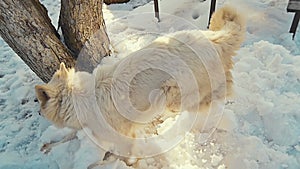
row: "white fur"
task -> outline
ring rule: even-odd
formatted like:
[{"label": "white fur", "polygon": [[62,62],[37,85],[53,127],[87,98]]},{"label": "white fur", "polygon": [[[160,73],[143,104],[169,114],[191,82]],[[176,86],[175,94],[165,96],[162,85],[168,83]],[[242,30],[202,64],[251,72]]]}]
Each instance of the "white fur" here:
[{"label": "white fur", "polygon": [[[48,84],[36,86],[37,97],[41,103],[41,111],[44,116],[58,126],[65,126],[79,129],[82,127],[77,118],[74,107],[74,98],[77,107],[81,107],[81,111],[93,111],[89,105],[92,101],[88,98],[94,98],[108,124],[117,131],[127,136],[136,137],[137,131],[142,130],[146,133],[151,134],[156,134],[155,126],[168,115],[186,110],[192,112],[206,111],[213,99],[222,99],[231,94],[232,78],[230,71],[233,65],[231,58],[239,47],[244,39],[245,29],[245,24],[243,19],[233,8],[225,7],[218,10],[213,16],[210,27],[210,30],[206,31],[197,30],[181,31],[158,38],[146,47],[133,53],[129,56],[113,65],[107,66],[100,66],[95,69],[93,75],[82,72],[76,72],[75,74],[73,69],[67,70],[63,63]],[[135,116],[137,121],[150,120],[150,123],[142,124],[131,121],[120,114],[118,109],[127,113],[131,114],[131,108],[144,114]],[[118,105],[115,99],[119,100],[122,103],[131,103]],[[156,114],[159,110],[163,114]]]}]

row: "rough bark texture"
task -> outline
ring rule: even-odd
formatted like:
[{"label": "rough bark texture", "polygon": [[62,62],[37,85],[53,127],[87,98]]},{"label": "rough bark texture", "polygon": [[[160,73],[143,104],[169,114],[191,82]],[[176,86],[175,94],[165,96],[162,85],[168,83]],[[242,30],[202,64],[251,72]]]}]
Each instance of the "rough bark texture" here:
[{"label": "rough bark texture", "polygon": [[121,3],[125,3],[131,1],[129,0],[104,0],[104,3],[110,5],[108,4]]},{"label": "rough bark texture", "polygon": [[75,64],[75,60],[65,46],[61,42],[55,29],[51,24],[51,22],[47,14],[47,10],[40,4],[38,0],[0,0],[0,33],[2,37],[6,42],[37,75],[45,82],[48,82],[51,78],[54,72],[58,69],[60,62],[65,62],[67,66],[72,66]]},{"label": "rough bark texture", "polygon": [[78,70],[82,70],[90,72],[99,64],[103,57],[110,54],[109,46],[110,42],[106,32],[105,23],[103,19],[102,6],[103,0],[61,0],[61,8],[59,24],[61,26],[65,41],[65,43],[72,52],[74,56],[78,57],[76,67]]}]

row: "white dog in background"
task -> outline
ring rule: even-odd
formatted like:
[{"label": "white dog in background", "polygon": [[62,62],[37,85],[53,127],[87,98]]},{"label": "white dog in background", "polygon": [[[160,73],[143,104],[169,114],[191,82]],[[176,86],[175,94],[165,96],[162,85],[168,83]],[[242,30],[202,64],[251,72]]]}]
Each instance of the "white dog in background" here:
[{"label": "white dog in background", "polygon": [[[69,127],[78,130],[83,127],[77,117],[73,101],[76,95],[72,94],[74,90],[85,91],[93,90],[95,95],[98,106],[109,125],[121,134],[132,137],[137,137],[137,131],[148,129],[144,133],[153,134],[157,134],[155,126],[166,118],[164,114],[152,116],[150,114],[163,109],[166,114],[171,113],[178,113],[182,111],[188,111],[193,112],[206,111],[213,99],[222,99],[231,94],[233,79],[230,71],[233,66],[232,57],[239,48],[244,39],[245,33],[245,21],[236,10],[227,6],[216,11],[212,17],[211,23],[208,31],[194,30],[178,32],[157,38],[151,44],[140,50],[131,54],[122,60],[111,66],[100,66],[95,69],[93,75],[81,72],[75,72],[74,69],[67,69],[63,63],[53,76],[49,83],[35,87],[37,97],[40,103],[42,115],[59,127]],[[121,96],[120,92],[127,92],[124,100],[121,99],[120,103],[125,103],[130,102],[136,111],[143,112],[145,116],[154,117],[149,123],[143,124],[129,120],[119,113],[120,109],[127,109],[129,105],[117,105],[112,93],[116,91],[117,96]],[[93,78],[95,83],[92,87],[86,79]],[[51,148],[49,143],[43,148]],[[144,118],[137,116],[137,121]],[[215,82],[212,84],[212,78]],[[135,76],[130,79],[131,75]]]}]

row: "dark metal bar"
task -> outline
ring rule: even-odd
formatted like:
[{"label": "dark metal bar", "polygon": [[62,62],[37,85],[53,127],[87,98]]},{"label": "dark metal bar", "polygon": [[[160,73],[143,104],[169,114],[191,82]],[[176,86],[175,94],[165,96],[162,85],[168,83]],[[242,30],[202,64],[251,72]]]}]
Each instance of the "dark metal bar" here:
[{"label": "dark metal bar", "polygon": [[291,27],[289,32],[292,33],[293,33],[293,40],[294,38],[296,33],[300,18],[300,11],[298,12],[296,12],[294,17],[293,20]]},{"label": "dark metal bar", "polygon": [[209,28],[211,17],[215,10],[216,4],[216,0],[211,0],[211,4],[210,9],[209,19],[207,28]]},{"label": "dark metal bar", "polygon": [[289,0],[287,10],[289,12],[296,12],[300,10],[300,0]]},{"label": "dark metal bar", "polygon": [[160,22],[159,11],[158,0],[154,0],[154,4],[155,16],[158,20],[158,22]]}]

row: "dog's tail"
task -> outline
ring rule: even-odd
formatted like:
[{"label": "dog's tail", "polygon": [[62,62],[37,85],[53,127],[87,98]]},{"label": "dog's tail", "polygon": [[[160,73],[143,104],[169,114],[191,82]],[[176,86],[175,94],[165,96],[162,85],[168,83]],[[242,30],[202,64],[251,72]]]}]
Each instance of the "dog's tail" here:
[{"label": "dog's tail", "polygon": [[[239,49],[241,44],[244,40],[246,27],[246,23],[244,18],[241,13],[238,13],[236,9],[232,7],[228,6],[224,6],[215,12],[212,17],[211,20],[209,27],[209,30],[213,31],[211,36],[209,36],[209,39],[216,44],[220,45],[222,49],[222,51],[232,56],[237,49]],[[228,53],[226,52],[231,52],[233,53]]]}]

